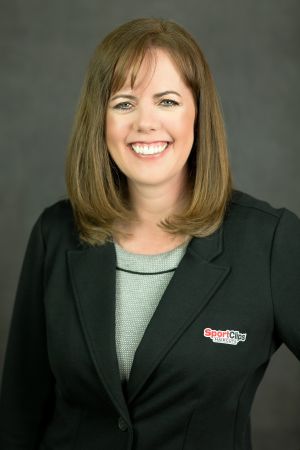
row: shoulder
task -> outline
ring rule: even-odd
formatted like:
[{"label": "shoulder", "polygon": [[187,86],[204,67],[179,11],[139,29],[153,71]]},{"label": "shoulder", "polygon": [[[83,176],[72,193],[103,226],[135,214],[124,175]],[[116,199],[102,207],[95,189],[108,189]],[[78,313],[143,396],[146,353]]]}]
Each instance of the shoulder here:
[{"label": "shoulder", "polygon": [[246,193],[234,189],[225,219],[225,227],[234,228],[240,232],[243,229],[249,234],[253,233],[257,237],[262,234],[268,233],[270,236],[275,232],[277,228],[292,228],[295,230],[300,230],[300,220],[295,214],[285,207],[277,208],[274,207],[266,201],[254,197]]},{"label": "shoulder", "polygon": [[45,225],[61,225],[62,223],[66,223],[74,220],[73,212],[70,200],[68,198],[64,198],[52,204],[45,208],[41,215],[42,216],[42,220]]},{"label": "shoulder", "polygon": [[237,213],[248,215],[257,215],[263,217],[269,218],[271,220],[279,218],[285,208],[276,208],[272,206],[266,201],[256,198],[248,194],[238,190],[234,190],[231,199],[229,207],[229,213]]},{"label": "shoulder", "polygon": [[66,198],[54,203],[45,208],[40,215],[37,222],[40,224],[41,231],[45,242],[50,244],[55,242],[57,243],[68,242],[76,245],[79,243],[77,230],[76,230],[74,214],[70,200]]}]

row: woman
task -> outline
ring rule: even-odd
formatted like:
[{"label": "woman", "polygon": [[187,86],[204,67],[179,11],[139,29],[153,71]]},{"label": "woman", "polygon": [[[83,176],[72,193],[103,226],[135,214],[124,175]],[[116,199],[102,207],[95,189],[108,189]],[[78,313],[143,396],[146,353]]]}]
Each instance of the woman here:
[{"label": "woman", "polygon": [[294,214],[285,209],[276,209],[243,193],[232,190],[223,123],[215,87],[203,54],[191,36],[176,23],[155,19],[137,19],[123,25],[109,34],[97,48],[89,66],[70,143],[66,174],[69,198],[46,209],[38,219],[31,234],[19,283],[6,357],[0,406],[0,445],[3,450],[31,449],[58,450],[154,450],[247,450],[251,448],[249,416],[252,400],[272,354],[284,342],[300,358],[300,222]]}]

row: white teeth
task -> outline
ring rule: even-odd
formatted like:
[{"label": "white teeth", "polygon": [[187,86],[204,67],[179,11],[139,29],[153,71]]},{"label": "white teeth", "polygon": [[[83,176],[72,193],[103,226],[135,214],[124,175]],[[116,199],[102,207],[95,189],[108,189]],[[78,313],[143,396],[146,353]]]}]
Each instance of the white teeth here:
[{"label": "white teeth", "polygon": [[136,144],[132,144],[131,146],[134,151],[139,154],[148,155],[156,154],[159,153],[163,152],[168,145],[168,143],[163,143],[165,144],[142,145]]}]

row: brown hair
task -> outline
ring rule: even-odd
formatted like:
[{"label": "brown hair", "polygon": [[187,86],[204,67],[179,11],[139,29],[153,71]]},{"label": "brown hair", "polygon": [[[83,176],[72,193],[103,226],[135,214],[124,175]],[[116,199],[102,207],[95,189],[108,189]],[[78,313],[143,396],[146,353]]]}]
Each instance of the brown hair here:
[{"label": "brown hair", "polygon": [[69,196],[81,240],[93,245],[101,244],[109,240],[119,232],[115,226],[116,221],[127,224],[134,219],[128,196],[126,176],[119,170],[109,154],[105,138],[105,121],[107,106],[111,95],[122,87],[130,73],[132,88],[144,57],[149,49],[160,48],[168,52],[193,94],[196,107],[196,115],[193,146],[188,161],[190,188],[189,202],[181,214],[170,216],[159,224],[168,233],[203,237],[211,234],[221,225],[232,190],[225,130],[218,95],[207,63],[201,50],[190,34],[173,21],[143,18],[133,20],[122,25],[107,35],[95,50],[88,68],[77,110],[70,140],[66,164],[66,182]]}]

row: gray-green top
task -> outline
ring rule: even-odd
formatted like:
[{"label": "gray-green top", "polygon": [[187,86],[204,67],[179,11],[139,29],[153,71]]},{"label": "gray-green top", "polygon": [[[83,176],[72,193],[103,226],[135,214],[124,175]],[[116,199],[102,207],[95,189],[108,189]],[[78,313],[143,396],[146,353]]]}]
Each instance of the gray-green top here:
[{"label": "gray-green top", "polygon": [[188,241],[181,245],[170,251],[153,255],[147,255],[131,253],[125,250],[115,242],[115,246],[117,259],[116,278],[116,327],[115,331],[116,347],[121,380],[128,380],[135,353],[150,320],[162,296],[187,248]]}]

